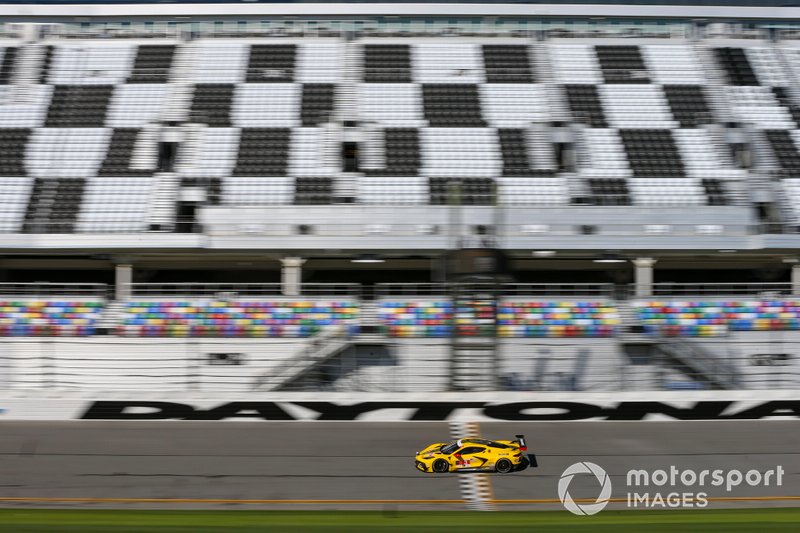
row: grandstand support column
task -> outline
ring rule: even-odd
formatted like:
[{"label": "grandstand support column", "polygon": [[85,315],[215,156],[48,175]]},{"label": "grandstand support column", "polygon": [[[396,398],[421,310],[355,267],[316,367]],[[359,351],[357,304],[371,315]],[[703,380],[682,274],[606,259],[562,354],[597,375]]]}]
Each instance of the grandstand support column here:
[{"label": "grandstand support column", "polygon": [[125,263],[115,265],[115,293],[117,301],[127,301],[131,295],[131,288],[133,268],[131,264]]},{"label": "grandstand support column", "polygon": [[633,260],[635,267],[635,296],[651,296],[653,287],[653,267],[657,261],[655,258],[637,258]]},{"label": "grandstand support column", "polygon": [[800,295],[800,263],[792,264],[791,273],[791,295]]},{"label": "grandstand support column", "polygon": [[286,296],[297,296],[300,294],[302,270],[301,269],[306,260],[299,257],[285,257],[281,259],[282,269],[282,294]]}]

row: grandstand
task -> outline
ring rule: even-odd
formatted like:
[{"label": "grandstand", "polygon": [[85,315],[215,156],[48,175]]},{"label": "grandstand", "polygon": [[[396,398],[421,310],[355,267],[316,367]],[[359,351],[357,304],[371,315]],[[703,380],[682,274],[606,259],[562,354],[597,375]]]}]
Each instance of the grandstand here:
[{"label": "grandstand", "polygon": [[371,5],[317,6],[319,14],[277,15],[271,5],[158,5],[145,17],[138,6],[31,6],[25,19],[9,4],[0,11],[0,382],[11,389],[209,391],[327,390],[420,391],[508,389],[586,391],[797,387],[800,328],[800,41],[793,7],[778,23],[753,17],[750,9],[699,3],[696,21],[674,16],[669,6],[637,6],[624,15],[602,2],[590,7],[591,17],[565,5],[537,18],[525,5],[495,5],[496,17],[485,18],[477,4],[455,19],[443,3],[420,15],[388,4],[403,16],[392,18]]}]

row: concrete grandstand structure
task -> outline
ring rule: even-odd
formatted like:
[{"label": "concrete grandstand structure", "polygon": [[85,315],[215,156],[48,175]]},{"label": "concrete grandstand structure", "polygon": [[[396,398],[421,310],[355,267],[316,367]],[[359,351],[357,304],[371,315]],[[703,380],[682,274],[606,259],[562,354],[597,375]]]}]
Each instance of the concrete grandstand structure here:
[{"label": "concrete grandstand structure", "polygon": [[800,8],[781,8],[772,21],[748,7],[675,6],[553,6],[546,17],[529,4],[465,4],[462,17],[448,16],[451,6],[394,4],[227,4],[135,6],[0,6],[0,336],[0,382],[16,389],[207,391],[329,390],[402,391],[486,390],[595,391],[709,388],[797,388],[800,328]]}]

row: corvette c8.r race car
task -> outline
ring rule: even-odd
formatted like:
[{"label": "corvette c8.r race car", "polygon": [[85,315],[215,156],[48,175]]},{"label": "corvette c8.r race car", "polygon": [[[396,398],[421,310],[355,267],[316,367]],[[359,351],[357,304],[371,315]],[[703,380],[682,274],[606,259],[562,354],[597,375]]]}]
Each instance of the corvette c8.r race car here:
[{"label": "corvette c8.r race car", "polygon": [[474,438],[461,439],[447,443],[435,443],[430,445],[416,454],[415,465],[418,470],[428,473],[468,472],[490,472],[507,473],[524,470],[530,466],[534,468],[538,465],[534,454],[526,454],[527,448],[524,435],[516,435],[516,440],[500,440],[496,441]]}]

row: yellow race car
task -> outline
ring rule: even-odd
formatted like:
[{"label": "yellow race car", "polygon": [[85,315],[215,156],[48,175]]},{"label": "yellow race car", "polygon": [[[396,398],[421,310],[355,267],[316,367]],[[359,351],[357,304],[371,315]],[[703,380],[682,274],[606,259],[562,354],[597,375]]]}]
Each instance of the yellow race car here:
[{"label": "yellow race car", "polygon": [[524,435],[516,435],[516,440],[502,440],[496,441],[474,438],[467,438],[445,443],[434,443],[417,453],[415,459],[415,465],[418,470],[428,473],[468,472],[490,472],[507,473],[524,470],[530,466],[534,467],[538,466],[535,454],[526,454],[527,448]]}]

